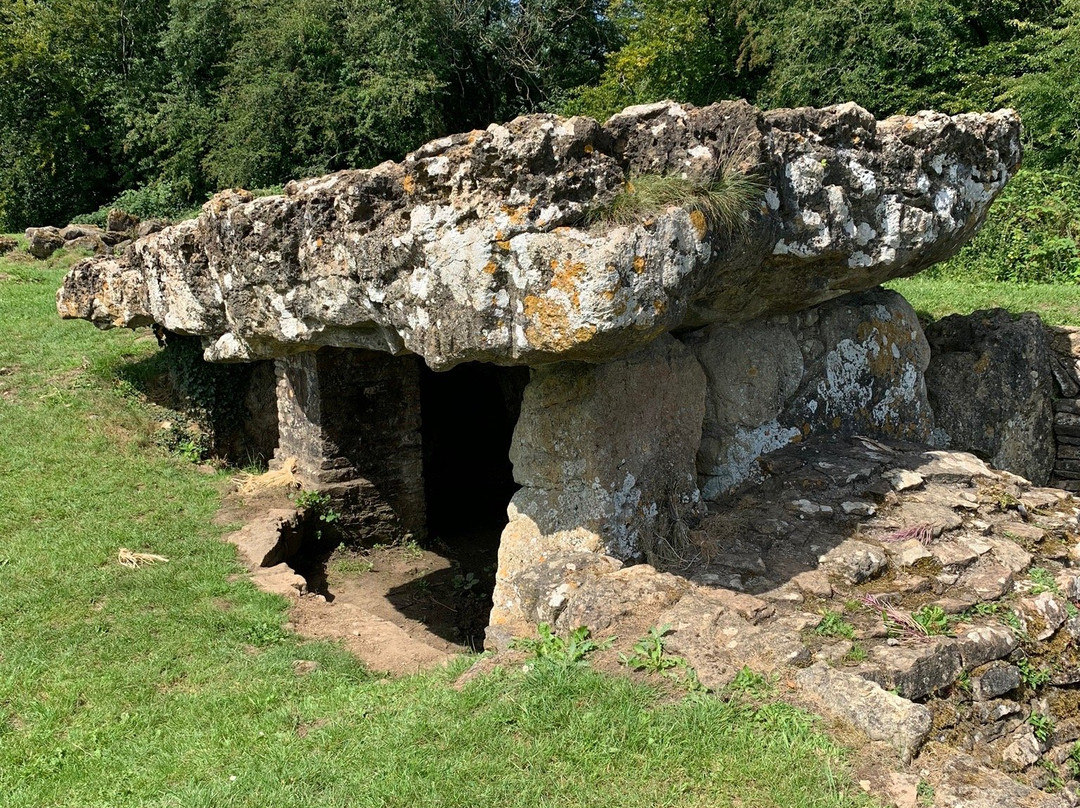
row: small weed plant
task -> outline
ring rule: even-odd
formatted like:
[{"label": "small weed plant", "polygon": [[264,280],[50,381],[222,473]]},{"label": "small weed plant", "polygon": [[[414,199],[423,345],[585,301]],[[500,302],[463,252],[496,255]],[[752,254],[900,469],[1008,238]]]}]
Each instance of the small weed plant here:
[{"label": "small weed plant", "polygon": [[1044,758],[1037,763],[1048,773],[1047,782],[1043,790],[1052,793],[1058,793],[1063,789],[1066,783],[1060,768],[1051,760]]},{"label": "small weed plant", "polygon": [[666,653],[664,638],[670,630],[670,625],[650,628],[648,634],[636,641],[630,654],[620,654],[620,662],[633,670],[662,675],[682,683],[691,690],[702,689],[695,670],[687,662],[683,657]]},{"label": "small weed plant", "polygon": [[922,808],[932,808],[935,797],[935,789],[930,783],[921,779],[916,788],[916,797],[918,805]]},{"label": "small weed plant", "polygon": [[856,664],[864,661],[869,657],[864,647],[857,643],[854,643],[849,651],[843,658],[843,662],[849,664]]},{"label": "small weed plant", "polygon": [[1045,714],[1039,713],[1032,713],[1028,718],[1027,722],[1032,728],[1033,733],[1039,742],[1046,742],[1051,738],[1054,732],[1055,726],[1051,717]]},{"label": "small weed plant", "polygon": [[1032,585],[1030,592],[1034,595],[1038,595],[1048,592],[1061,596],[1061,591],[1053,575],[1046,568],[1037,566],[1031,568],[1027,574]]},{"label": "small weed plant", "polygon": [[320,522],[331,524],[340,520],[340,514],[330,507],[332,499],[327,493],[304,489],[298,492],[295,499],[295,504],[298,509],[315,513]]},{"label": "small weed plant", "polygon": [[1022,681],[1032,690],[1037,690],[1050,682],[1051,678],[1051,673],[1042,668],[1034,665],[1031,660],[1025,657],[1017,661],[1016,665],[1020,672]]},{"label": "small weed plant", "polygon": [[1076,742],[1072,747],[1066,762],[1066,766],[1074,778],[1080,779],[1080,742]]},{"label": "small weed plant", "polygon": [[920,622],[909,612],[876,595],[869,594],[862,597],[862,605],[879,613],[890,636],[907,641],[926,641],[930,636],[926,626]]},{"label": "small weed plant", "polygon": [[578,627],[565,638],[559,637],[547,622],[538,624],[538,638],[515,638],[511,643],[511,648],[525,651],[532,654],[538,664],[561,668],[584,667],[588,665],[587,657],[596,651],[608,648],[614,643],[614,637],[599,642],[591,638],[591,630],[587,627]]},{"label": "small weed plant", "polygon": [[1032,585],[1030,591],[1034,596],[1048,592],[1062,599],[1065,603],[1067,615],[1071,618],[1080,616],[1080,610],[1075,603],[1069,601],[1061,589],[1056,579],[1050,571],[1042,567],[1032,567],[1027,574]]},{"label": "small weed plant", "polygon": [[745,666],[740,669],[731,683],[724,688],[724,694],[728,696],[739,695],[745,695],[757,698],[766,698],[772,696],[775,692],[775,683],[765,676],[752,670]]},{"label": "small weed plant", "polygon": [[912,614],[912,619],[919,624],[928,636],[949,635],[951,626],[949,617],[941,607],[933,604],[929,604],[919,609]]},{"label": "small weed plant", "polygon": [[822,636],[843,638],[851,640],[855,638],[855,631],[854,626],[846,620],[842,614],[831,610],[827,610],[822,613],[822,621],[814,632]]},{"label": "small weed plant", "polygon": [[477,597],[481,596],[481,580],[471,571],[463,574],[459,573],[453,576],[452,583],[455,592],[468,597]]}]

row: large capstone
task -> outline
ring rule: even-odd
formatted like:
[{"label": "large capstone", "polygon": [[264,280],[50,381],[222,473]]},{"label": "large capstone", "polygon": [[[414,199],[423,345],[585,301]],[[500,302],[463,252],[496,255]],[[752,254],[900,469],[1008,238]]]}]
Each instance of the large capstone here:
[{"label": "large capstone", "polygon": [[[925,268],[954,254],[972,235],[1021,159],[1019,119],[1012,111],[951,116],[927,112],[879,121],[857,105],[763,112],[741,101],[696,108],[669,102],[627,109],[602,125],[590,119],[535,115],[429,143],[399,162],[290,183],[282,195],[254,198],[245,191],[226,191],[208,202],[199,218],[138,239],[122,257],[91,258],[72,269],[57,297],[62,316],[88,319],[102,327],[158,324],[173,332],[203,337],[207,359],[223,361],[278,357],[324,345],[417,354],[436,370],[467,361],[535,365],[560,360],[604,361],[631,353],[669,330],[713,323],[737,324],[770,314],[794,311]],[[606,221],[603,211],[644,176],[708,178],[746,176],[755,184],[739,220],[724,222],[695,209],[692,200],[644,212],[628,224]]]}]

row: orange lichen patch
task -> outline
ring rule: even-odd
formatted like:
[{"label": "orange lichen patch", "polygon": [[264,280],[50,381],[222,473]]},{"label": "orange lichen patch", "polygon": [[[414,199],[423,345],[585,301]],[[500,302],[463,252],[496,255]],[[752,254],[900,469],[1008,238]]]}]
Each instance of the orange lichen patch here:
[{"label": "orange lichen patch", "polygon": [[[569,311],[564,305],[547,297],[528,295],[523,302],[524,315],[527,319],[524,329],[526,338],[531,346],[538,349],[555,352],[563,352],[575,347],[580,340],[580,334],[588,329],[574,329],[569,322]],[[585,339],[589,338],[592,334],[585,333]]]},{"label": "orange lichen patch", "polygon": [[657,315],[662,315],[666,311],[667,305],[665,301],[658,300],[653,302],[653,306],[654,310]]},{"label": "orange lichen patch", "polygon": [[593,325],[581,327],[576,330],[574,335],[577,342],[582,343],[586,342],[594,336],[597,332],[597,328]]},{"label": "orange lichen patch", "polygon": [[499,249],[505,252],[509,252],[511,246],[510,241],[506,240],[497,240],[496,245]]},{"label": "orange lichen patch", "polygon": [[324,240],[320,237],[321,238],[317,238],[315,244],[316,248],[321,248],[324,244]]},{"label": "orange lichen patch", "polygon": [[494,275],[498,270],[498,264],[494,261],[490,261],[483,267],[483,272],[490,275]]},{"label": "orange lichen patch", "polygon": [[602,296],[605,300],[610,301],[614,300],[616,294],[615,290],[608,289],[603,291]]},{"label": "orange lichen patch", "polygon": [[415,190],[415,181],[412,176],[406,175],[401,179],[402,187],[406,194],[412,194]]},{"label": "orange lichen patch", "polygon": [[584,276],[587,270],[586,265],[582,263],[568,261],[561,263],[552,261],[554,273],[551,282],[551,287],[565,293],[571,300],[575,308],[580,307],[579,279]]},{"label": "orange lichen patch", "polygon": [[584,144],[583,150],[585,154],[592,154],[595,150],[592,144]]},{"label": "orange lichen patch", "polygon": [[644,272],[646,264],[644,257],[635,254],[633,261],[633,267],[634,271],[638,274],[642,274]]},{"label": "orange lichen patch", "polygon": [[907,344],[911,339],[911,327],[900,317],[888,320],[872,319],[858,324],[857,337],[860,343],[877,342],[878,351],[870,351],[868,355],[868,364],[874,376],[888,378],[897,376],[897,359],[892,352],[894,346]]},{"label": "orange lichen patch", "polygon": [[690,218],[691,222],[694,227],[699,239],[704,239],[707,233],[708,229],[707,221],[704,214],[699,210],[695,210],[690,213]]}]

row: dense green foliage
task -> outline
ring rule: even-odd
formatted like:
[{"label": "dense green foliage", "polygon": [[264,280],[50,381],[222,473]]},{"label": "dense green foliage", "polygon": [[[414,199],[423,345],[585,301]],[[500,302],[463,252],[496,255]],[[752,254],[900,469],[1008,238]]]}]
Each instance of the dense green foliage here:
[{"label": "dense green foliage", "polygon": [[395,159],[429,139],[537,110],[605,116],[623,107],[670,97],[699,104],[741,96],[765,108],[856,101],[879,116],[934,107],[949,112],[1014,105],[1024,117],[1028,167],[996,209],[987,231],[948,270],[1021,280],[1074,279],[1080,259],[1076,233],[1080,210],[1074,177],[1080,157],[1080,0],[403,0],[394,4],[373,0],[151,0],[0,0],[0,230],[64,221],[115,201],[144,215],[178,215],[221,187],[278,185],[292,178]]},{"label": "dense green foliage", "polygon": [[126,190],[149,214],[172,215],[226,186],[260,187],[346,167],[367,166],[395,157],[442,133],[477,127],[527,111],[556,107],[572,88],[595,81],[615,40],[602,0],[536,0],[517,4],[500,0],[251,0],[76,0],[60,4],[37,0],[0,0],[0,231],[65,221],[109,202]]}]

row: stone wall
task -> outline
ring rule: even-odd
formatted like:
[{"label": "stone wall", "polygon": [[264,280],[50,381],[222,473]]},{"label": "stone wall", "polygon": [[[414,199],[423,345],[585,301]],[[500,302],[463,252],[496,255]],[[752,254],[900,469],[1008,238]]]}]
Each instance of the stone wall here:
[{"label": "stone wall", "polygon": [[1080,491],[1080,328],[1052,328],[1048,328],[1048,344],[1050,351],[1050,363],[1055,382],[1054,421],[1055,455],[1051,484],[1056,487],[1075,492]]},{"label": "stone wall", "polygon": [[394,357],[381,352],[328,348],[276,360],[280,441],[277,458],[295,457],[303,479],[334,497],[344,518],[338,526],[348,539],[390,541],[408,536],[423,537],[425,529],[425,508],[420,426],[419,360],[415,357]]}]

